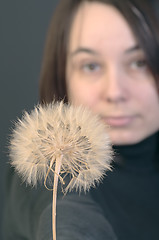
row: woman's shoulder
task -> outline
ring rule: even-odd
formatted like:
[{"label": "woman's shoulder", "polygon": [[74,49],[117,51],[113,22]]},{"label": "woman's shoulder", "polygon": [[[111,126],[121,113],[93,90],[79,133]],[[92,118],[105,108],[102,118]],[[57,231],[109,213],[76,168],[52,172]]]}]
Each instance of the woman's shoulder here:
[{"label": "woman's shoulder", "polygon": [[[57,205],[57,239],[62,240],[94,240],[98,239],[99,240],[118,240],[110,224],[104,216],[98,204],[94,201],[89,193],[85,194],[84,193],[80,194],[74,192],[72,193],[68,193],[66,196],[58,198]],[[37,240],[51,239],[52,234],[51,231],[51,207],[52,209],[51,202],[43,212],[40,218],[38,231],[37,232]]]},{"label": "woman's shoulder", "polygon": [[19,236],[23,236],[24,238],[31,239],[35,239],[31,237],[36,234],[36,229],[38,225],[38,220],[42,212],[51,201],[52,194],[43,187],[38,186],[35,188],[27,185],[23,181],[14,170],[13,168],[8,168],[6,176],[6,182],[5,186],[6,192],[5,196],[4,223],[4,239],[18,239]]},{"label": "woman's shoulder", "polygon": [[[48,191],[45,187],[41,186],[34,188],[26,185],[14,170],[11,167],[8,171],[6,189],[7,187],[6,195],[7,203],[6,201],[5,220],[5,240],[14,239],[18,239],[19,236],[29,239],[36,239],[40,240],[45,239],[51,239],[52,234],[51,225],[52,191]],[[86,193],[71,192],[64,196],[59,187],[57,203],[57,238],[60,240],[76,240],[80,239],[89,240],[93,240],[97,239],[102,240],[115,240],[117,239],[111,226],[105,217],[100,207],[93,199],[90,193]]]}]

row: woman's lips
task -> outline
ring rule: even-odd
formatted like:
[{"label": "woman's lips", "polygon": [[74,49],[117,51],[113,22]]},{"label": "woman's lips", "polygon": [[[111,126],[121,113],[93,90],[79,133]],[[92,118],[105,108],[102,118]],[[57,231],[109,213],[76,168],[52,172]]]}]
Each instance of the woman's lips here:
[{"label": "woman's lips", "polygon": [[111,117],[106,117],[102,118],[104,122],[108,125],[112,126],[113,127],[121,127],[128,126],[133,121],[134,117],[130,116],[123,116],[115,117],[109,116]]}]

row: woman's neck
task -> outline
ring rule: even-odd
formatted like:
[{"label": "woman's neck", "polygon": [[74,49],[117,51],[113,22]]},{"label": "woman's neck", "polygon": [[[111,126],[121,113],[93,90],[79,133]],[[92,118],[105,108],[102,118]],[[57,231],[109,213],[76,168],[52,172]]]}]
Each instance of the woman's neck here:
[{"label": "woman's neck", "polygon": [[115,155],[115,160],[114,158],[115,164],[119,167],[123,167],[123,168],[128,170],[140,172],[143,171],[149,171],[149,172],[156,168],[158,164],[158,147],[157,147],[159,143],[158,138],[159,140],[158,132],[136,144],[123,146],[115,146],[113,147]]}]

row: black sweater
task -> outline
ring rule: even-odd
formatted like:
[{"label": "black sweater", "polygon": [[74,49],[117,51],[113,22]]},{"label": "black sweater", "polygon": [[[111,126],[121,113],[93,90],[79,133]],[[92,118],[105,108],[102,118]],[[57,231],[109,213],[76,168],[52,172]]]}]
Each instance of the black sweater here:
[{"label": "black sweater", "polygon": [[[114,147],[115,153],[115,157],[113,165],[113,171],[108,173],[104,180],[96,189],[91,189],[90,193],[78,195],[77,193],[71,193],[64,197],[59,193],[57,205],[57,240],[124,240],[159,240],[159,183],[158,152],[157,148],[158,144],[158,134],[156,134],[135,145],[118,147]],[[6,240],[23,239],[30,240],[32,239],[43,240],[51,239],[51,207],[52,193],[43,188],[32,189],[21,183],[21,181],[11,168],[7,185],[7,198],[5,215],[4,230]]]},{"label": "black sweater", "polygon": [[97,190],[92,192],[93,197],[100,205],[106,218],[112,226],[119,240],[159,240],[159,158],[157,146],[158,146],[158,134],[156,134],[135,145],[120,147],[115,147],[116,156],[114,164],[114,168],[113,172],[109,172],[107,177]]}]

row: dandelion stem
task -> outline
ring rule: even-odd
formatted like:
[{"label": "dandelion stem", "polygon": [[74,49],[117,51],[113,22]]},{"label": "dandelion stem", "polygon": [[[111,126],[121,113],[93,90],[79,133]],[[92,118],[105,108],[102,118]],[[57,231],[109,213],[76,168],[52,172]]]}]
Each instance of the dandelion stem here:
[{"label": "dandelion stem", "polygon": [[52,224],[53,236],[53,240],[56,240],[56,207],[57,193],[58,179],[61,167],[62,160],[62,156],[56,159],[55,170],[54,179],[53,194],[52,210]]}]

